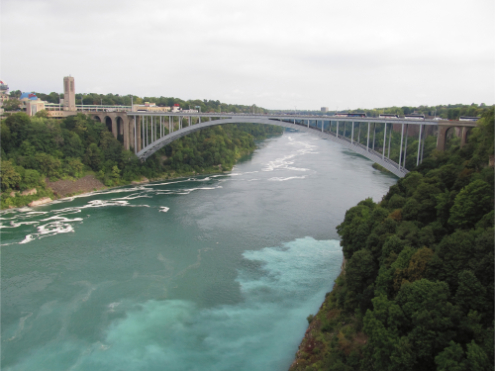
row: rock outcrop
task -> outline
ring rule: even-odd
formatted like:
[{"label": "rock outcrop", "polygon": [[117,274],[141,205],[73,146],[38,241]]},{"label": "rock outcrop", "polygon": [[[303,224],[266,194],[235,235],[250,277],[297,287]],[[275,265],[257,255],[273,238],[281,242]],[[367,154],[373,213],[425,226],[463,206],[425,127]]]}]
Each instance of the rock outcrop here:
[{"label": "rock outcrop", "polygon": [[39,200],[33,201],[27,205],[30,207],[38,206],[51,202],[52,200],[52,199],[48,197],[44,197],[40,199]]},{"label": "rock outcrop", "polygon": [[37,189],[36,188],[32,188],[34,189],[23,191],[21,194],[21,196],[33,195],[37,193]]}]

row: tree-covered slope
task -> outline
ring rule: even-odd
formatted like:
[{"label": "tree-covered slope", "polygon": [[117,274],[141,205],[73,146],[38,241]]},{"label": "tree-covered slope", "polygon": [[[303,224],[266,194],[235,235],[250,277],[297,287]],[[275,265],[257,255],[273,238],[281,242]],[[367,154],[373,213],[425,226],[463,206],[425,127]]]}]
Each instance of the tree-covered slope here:
[{"label": "tree-covered slope", "polygon": [[380,203],[376,204],[368,198],[346,212],[344,221],[337,227],[346,262],[332,292],[328,294],[317,315],[308,317],[310,326],[290,370],[493,370],[494,345],[494,168],[489,165],[489,158],[494,152],[494,109],[486,112],[464,148],[454,147],[443,153],[435,152],[421,165],[391,187]]},{"label": "tree-covered slope", "polygon": [[[50,190],[46,188],[45,177],[51,180],[64,179],[77,179],[88,173],[93,173],[107,186],[115,186],[127,184],[134,180],[173,177],[198,173],[206,173],[230,170],[241,154],[251,151],[255,148],[254,140],[264,138],[269,135],[282,133],[282,129],[278,127],[248,124],[226,125],[204,129],[184,137],[163,148],[143,163],[130,151],[125,150],[121,144],[103,124],[81,114],[61,120],[38,117],[29,118],[25,113],[15,113],[1,122],[1,202],[2,208],[25,205],[32,200],[45,196],[54,197]],[[36,195],[21,196],[19,192],[34,188],[38,189]]]}]

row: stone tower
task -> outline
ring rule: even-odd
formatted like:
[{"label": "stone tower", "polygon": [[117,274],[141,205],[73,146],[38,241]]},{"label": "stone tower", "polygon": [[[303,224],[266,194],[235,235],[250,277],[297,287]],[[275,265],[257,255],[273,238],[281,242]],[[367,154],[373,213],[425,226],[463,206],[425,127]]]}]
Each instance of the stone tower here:
[{"label": "stone tower", "polygon": [[76,111],[75,94],[75,88],[74,77],[68,76],[69,77],[64,77],[64,97],[63,110],[66,111]]}]

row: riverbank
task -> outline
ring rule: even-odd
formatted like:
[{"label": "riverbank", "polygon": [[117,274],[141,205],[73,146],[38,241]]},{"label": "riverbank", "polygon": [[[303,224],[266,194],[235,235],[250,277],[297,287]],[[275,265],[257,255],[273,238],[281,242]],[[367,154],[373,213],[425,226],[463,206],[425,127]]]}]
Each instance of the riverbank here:
[{"label": "riverbank", "polygon": [[[45,180],[45,188],[37,187],[32,189],[37,191],[25,196],[20,192],[11,192],[7,199],[2,200],[2,206],[0,210],[13,209],[27,206],[38,201],[43,200],[42,204],[46,204],[52,201],[64,198],[96,191],[115,188],[135,184],[144,184],[157,181],[169,180],[193,176],[223,173],[231,171],[231,168],[227,169],[223,169],[221,164],[213,168],[203,169],[203,171],[197,172],[166,173],[158,177],[149,179],[145,177],[128,182],[121,181],[118,185],[112,186],[107,186],[102,182],[92,173],[86,175],[77,179],[61,179],[54,181],[50,181],[47,177]],[[250,154],[255,150],[239,152],[236,161],[245,156]]]},{"label": "riverbank", "polygon": [[338,304],[339,296],[345,295],[345,289],[344,285],[347,261],[344,257],[341,267],[341,271],[331,291],[326,294],[324,301],[315,315],[310,315],[307,317],[308,323],[308,327],[300,344],[296,353],[296,357],[288,371],[302,371],[312,367],[311,370],[327,369],[332,365],[334,366],[339,364],[339,354],[344,353],[348,361],[353,360],[356,365],[359,364],[362,354],[363,347],[367,342],[367,337],[362,331],[362,318],[352,314],[346,313]]},{"label": "riverbank", "polygon": [[338,298],[345,293],[344,283],[345,267],[345,259],[341,271],[331,292],[327,293],[323,302],[316,315],[311,315],[307,318],[309,325],[296,353],[296,357],[288,371],[295,371],[329,369],[330,366],[335,367],[339,365],[346,366],[340,361],[341,353],[345,355],[348,366],[353,365],[357,366],[361,360],[363,349],[368,339],[362,331],[362,318],[345,312],[338,304]]}]

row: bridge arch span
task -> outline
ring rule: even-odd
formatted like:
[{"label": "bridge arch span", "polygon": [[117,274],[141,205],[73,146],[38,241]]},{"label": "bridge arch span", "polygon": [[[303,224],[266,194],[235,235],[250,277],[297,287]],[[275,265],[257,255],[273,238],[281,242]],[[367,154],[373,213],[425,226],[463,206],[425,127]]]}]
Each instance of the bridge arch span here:
[{"label": "bridge arch span", "polygon": [[438,127],[437,148],[440,151],[444,151],[449,137],[454,135],[460,137],[460,146],[463,147],[467,142],[472,130],[474,126],[464,123],[460,123],[449,123],[447,124],[443,123],[439,123]]},{"label": "bridge arch span", "polygon": [[213,126],[227,124],[251,123],[258,124],[280,126],[286,128],[290,128],[298,131],[305,132],[315,135],[321,138],[331,140],[338,143],[359,154],[379,164],[399,177],[404,177],[409,171],[401,167],[393,161],[387,158],[383,158],[379,153],[375,152],[356,142],[351,142],[348,138],[336,137],[334,132],[322,131],[321,129],[294,124],[293,119],[289,122],[274,119],[262,118],[231,118],[208,121],[189,126],[169,134],[151,143],[135,154],[143,161],[160,149],[174,141],[182,137],[202,129]]},{"label": "bridge arch span", "polygon": [[105,115],[103,121],[102,121],[106,126],[109,132],[114,132],[113,127],[115,125],[114,120],[113,118],[107,115]]}]

